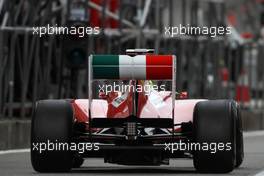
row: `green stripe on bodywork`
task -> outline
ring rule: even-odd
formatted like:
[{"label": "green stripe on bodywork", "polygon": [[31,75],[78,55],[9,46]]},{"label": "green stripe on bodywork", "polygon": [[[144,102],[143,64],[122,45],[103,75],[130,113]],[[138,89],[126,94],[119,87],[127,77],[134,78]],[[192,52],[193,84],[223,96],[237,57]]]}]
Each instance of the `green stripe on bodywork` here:
[{"label": "green stripe on bodywork", "polygon": [[119,55],[93,55],[93,61],[92,63],[93,67],[95,65],[117,65],[118,67],[119,63]]},{"label": "green stripe on bodywork", "polygon": [[93,55],[92,65],[93,69],[93,78],[96,79],[119,79],[119,56],[117,55]]}]

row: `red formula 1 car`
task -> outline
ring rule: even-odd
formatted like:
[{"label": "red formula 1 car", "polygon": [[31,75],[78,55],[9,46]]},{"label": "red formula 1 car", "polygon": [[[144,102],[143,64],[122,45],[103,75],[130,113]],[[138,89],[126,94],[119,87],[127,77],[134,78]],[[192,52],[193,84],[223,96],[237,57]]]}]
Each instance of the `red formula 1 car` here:
[{"label": "red formula 1 car", "polygon": [[235,167],[239,167],[243,160],[243,139],[242,135],[240,111],[237,102],[230,100],[186,99],[186,93],[176,93],[176,57],[172,55],[156,55],[149,53],[149,50],[129,50],[127,55],[93,55],[89,57],[89,99],[63,100],[42,100],[37,102],[32,121],[31,150],[31,160],[34,169],[39,172],[62,172],[69,171],[73,168],[81,166],[85,158],[100,157],[104,158],[104,162],[126,165],[158,165],[169,164],[169,158],[192,158],[196,170],[200,172],[222,173],[232,171]]}]

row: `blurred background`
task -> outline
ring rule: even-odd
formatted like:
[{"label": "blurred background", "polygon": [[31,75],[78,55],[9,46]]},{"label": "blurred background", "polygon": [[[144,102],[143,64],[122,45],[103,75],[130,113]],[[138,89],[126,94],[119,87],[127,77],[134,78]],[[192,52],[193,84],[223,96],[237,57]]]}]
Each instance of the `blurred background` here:
[{"label": "blurred background", "polygon": [[[133,0],[37,0],[0,0],[0,132],[1,136],[11,136],[17,133],[21,134],[20,138],[0,142],[0,148],[11,148],[15,145],[23,147],[30,130],[29,123],[34,102],[41,99],[82,98],[87,98],[87,59],[90,54],[125,54],[125,50],[129,48],[153,48],[158,54],[175,54],[177,58],[177,91],[188,91],[189,98],[207,98],[214,99],[225,98],[238,100],[243,110],[243,126],[245,130],[255,130],[264,128],[263,112],[264,108],[264,0]],[[178,35],[174,37],[166,37],[164,28],[170,26],[179,26],[180,24],[194,26],[232,26],[232,35],[212,37],[197,35]],[[83,26],[100,27],[100,35],[88,35],[84,37],[61,35],[46,35],[41,37],[34,35],[32,27],[48,26]]]}]

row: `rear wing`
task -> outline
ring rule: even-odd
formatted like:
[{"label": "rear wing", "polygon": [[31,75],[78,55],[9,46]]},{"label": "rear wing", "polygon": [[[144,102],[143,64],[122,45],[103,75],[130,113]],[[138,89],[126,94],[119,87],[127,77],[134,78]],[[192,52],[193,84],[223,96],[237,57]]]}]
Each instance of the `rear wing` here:
[{"label": "rear wing", "polygon": [[159,55],[148,54],[144,55],[137,55],[133,56],[127,55],[89,55],[89,62],[88,66],[89,74],[88,86],[89,90],[89,101],[88,105],[89,115],[89,121],[91,120],[91,116],[93,96],[92,85],[93,81],[97,80],[167,80],[171,81],[172,103],[172,117],[174,120],[174,109],[176,90],[176,57],[173,55]]},{"label": "rear wing", "polygon": [[93,79],[120,79],[127,80],[125,79],[134,80],[173,80],[173,68],[174,60],[172,55],[139,55],[132,57],[128,55],[93,55],[90,57],[91,65],[92,65],[90,73]]}]

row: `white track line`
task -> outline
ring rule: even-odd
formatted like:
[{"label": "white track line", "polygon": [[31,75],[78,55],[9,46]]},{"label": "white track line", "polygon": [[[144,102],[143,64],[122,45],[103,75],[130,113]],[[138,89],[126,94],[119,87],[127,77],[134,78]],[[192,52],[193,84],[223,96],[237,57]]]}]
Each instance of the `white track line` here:
[{"label": "white track line", "polygon": [[243,136],[246,137],[251,137],[264,136],[264,130],[260,131],[255,131],[247,132],[243,132]]},{"label": "white track line", "polygon": [[21,153],[30,152],[30,149],[17,149],[15,150],[6,150],[0,151],[0,155],[7,154],[17,153]]},{"label": "white track line", "polygon": [[254,175],[255,176],[264,176],[264,170]]}]

